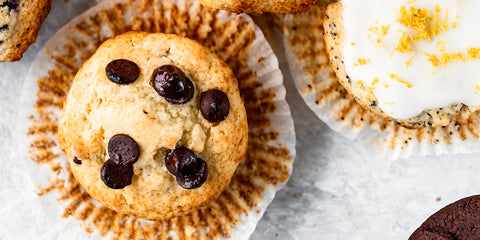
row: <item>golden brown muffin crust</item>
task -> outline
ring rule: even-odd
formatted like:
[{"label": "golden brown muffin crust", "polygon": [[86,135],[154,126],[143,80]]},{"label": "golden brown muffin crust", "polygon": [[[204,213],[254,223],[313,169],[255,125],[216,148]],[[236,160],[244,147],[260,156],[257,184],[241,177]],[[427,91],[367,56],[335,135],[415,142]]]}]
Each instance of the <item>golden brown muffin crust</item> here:
[{"label": "golden brown muffin crust", "polygon": [[238,13],[255,13],[253,12],[260,13],[266,12],[277,13],[296,13],[304,11],[311,7],[317,0],[201,0],[202,4],[207,7],[210,8],[226,10]]}]

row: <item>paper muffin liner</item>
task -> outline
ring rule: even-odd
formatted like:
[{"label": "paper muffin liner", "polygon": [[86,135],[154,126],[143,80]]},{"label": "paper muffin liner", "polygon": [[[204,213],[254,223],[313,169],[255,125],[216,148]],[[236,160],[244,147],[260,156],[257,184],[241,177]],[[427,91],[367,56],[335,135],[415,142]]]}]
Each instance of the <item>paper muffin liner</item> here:
[{"label": "paper muffin liner", "polygon": [[480,152],[480,141],[476,141],[480,136],[480,112],[475,112],[466,120],[457,120],[444,127],[423,127],[416,129],[407,129],[393,122],[389,122],[381,116],[363,108],[345,88],[341,85],[329,63],[323,36],[323,23],[326,7],[335,0],[319,0],[316,5],[306,12],[294,15],[285,15],[283,29],[285,34],[284,41],[288,63],[298,91],[306,103],[321,120],[334,130],[349,138],[366,141],[375,154],[381,153],[387,158],[391,159],[406,158],[410,156],[420,156]]},{"label": "paper muffin liner", "polygon": [[[235,15],[223,11],[209,10],[193,0],[118,0],[102,2],[74,19],[55,34],[48,42],[33,63],[26,79],[21,99],[23,120],[20,124],[23,136],[20,143],[25,145],[25,164],[38,191],[41,208],[34,216],[50,223],[43,239],[155,239],[248,239],[275,194],[289,179],[295,154],[295,136],[292,117],[286,101],[282,75],[276,57],[261,32],[247,14]],[[78,69],[103,41],[130,30],[173,33],[195,39],[209,48],[230,65],[238,78],[241,95],[244,99],[247,112],[249,129],[249,143],[246,157],[237,169],[230,184],[217,200],[188,215],[162,221],[149,221],[118,213],[103,206],[89,196],[72,175],[66,158],[60,150],[56,136],[59,119],[67,92]]]}]

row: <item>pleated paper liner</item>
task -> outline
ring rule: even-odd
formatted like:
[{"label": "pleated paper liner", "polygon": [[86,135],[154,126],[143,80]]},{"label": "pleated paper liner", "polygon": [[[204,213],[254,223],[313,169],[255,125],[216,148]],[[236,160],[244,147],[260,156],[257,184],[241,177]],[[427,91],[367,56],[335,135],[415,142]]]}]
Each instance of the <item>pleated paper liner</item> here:
[{"label": "pleated paper liner", "polygon": [[[34,184],[38,185],[39,196],[45,217],[57,225],[50,230],[52,239],[60,239],[62,235],[72,239],[84,239],[86,230],[90,239],[224,239],[248,239],[275,194],[289,179],[295,154],[295,135],[290,111],[285,99],[285,90],[277,59],[261,32],[247,15],[236,15],[225,12],[205,9],[195,0],[124,0],[120,1],[104,1],[73,20],[59,31],[48,43],[33,63],[25,83],[22,99],[24,105],[25,127],[28,157],[26,164]],[[192,38],[207,46],[230,65],[236,74],[247,111],[249,127],[249,144],[245,160],[240,164],[230,184],[217,200],[188,215],[163,221],[148,221],[115,212],[103,206],[89,196],[71,174],[66,158],[60,151],[56,137],[58,123],[64,100],[77,70],[88,57],[92,55],[99,45],[107,39],[130,30],[174,33]]]},{"label": "pleated paper liner", "polygon": [[315,113],[321,119],[331,128],[352,139],[356,138],[368,141],[376,153],[380,152],[390,159],[406,158],[410,156],[419,156],[477,152],[480,151],[480,141],[476,141],[480,135],[480,112],[476,112],[467,120],[458,120],[444,127],[424,127],[416,129],[406,129],[377,115],[361,107],[339,82],[329,64],[323,37],[323,21],[327,5],[335,0],[319,0],[315,6],[308,11],[297,15],[285,15],[284,30],[285,35],[284,42],[288,63],[298,91],[308,105]]}]

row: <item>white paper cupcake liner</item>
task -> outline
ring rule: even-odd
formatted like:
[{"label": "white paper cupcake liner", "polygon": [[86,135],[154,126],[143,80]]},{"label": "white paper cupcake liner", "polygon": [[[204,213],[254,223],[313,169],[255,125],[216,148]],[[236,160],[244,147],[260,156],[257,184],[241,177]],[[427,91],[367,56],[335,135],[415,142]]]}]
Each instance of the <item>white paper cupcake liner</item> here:
[{"label": "white paper cupcake liner", "polygon": [[383,154],[383,157],[390,159],[406,158],[412,156],[440,155],[447,154],[480,152],[480,141],[476,141],[480,135],[480,112],[476,112],[466,121],[454,121],[446,127],[423,127],[416,129],[406,129],[392,122],[388,122],[380,116],[365,109],[358,104],[352,95],[339,83],[334,72],[329,63],[323,38],[323,22],[326,6],[334,0],[319,0],[316,5],[307,12],[295,15],[286,15],[284,19],[284,42],[288,63],[296,86],[300,94],[307,104],[318,117],[334,130],[349,138],[367,141],[373,154]]},{"label": "white paper cupcake liner", "polygon": [[[248,15],[236,15],[221,11],[207,10],[194,0],[173,0],[169,1],[151,0],[115,0],[102,2],[73,20],[57,32],[50,40],[34,61],[26,78],[21,100],[21,144],[25,145],[25,164],[39,195],[35,202],[40,208],[25,208],[18,211],[36,211],[28,215],[33,217],[32,222],[41,220],[47,223],[48,229],[43,229],[41,239],[144,239],[163,239],[169,237],[173,239],[248,239],[275,194],[289,179],[295,154],[295,134],[289,107],[285,100],[285,90],[277,59],[261,32]],[[76,71],[104,40],[128,30],[174,33],[193,38],[211,49],[231,66],[238,78],[241,94],[245,101],[249,124],[249,144],[246,158],[238,168],[229,186],[216,201],[186,216],[163,221],[149,221],[117,213],[104,207],[87,194],[73,177],[69,169],[68,162],[58,146],[56,138],[57,124],[60,117],[63,101]]]}]

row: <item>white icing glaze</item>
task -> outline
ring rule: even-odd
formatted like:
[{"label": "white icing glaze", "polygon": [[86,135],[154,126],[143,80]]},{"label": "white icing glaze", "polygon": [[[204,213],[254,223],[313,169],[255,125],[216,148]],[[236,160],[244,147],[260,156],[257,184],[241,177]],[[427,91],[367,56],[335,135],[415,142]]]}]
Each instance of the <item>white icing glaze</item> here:
[{"label": "white icing glaze", "polygon": [[[480,32],[477,27],[480,22],[480,0],[417,0],[410,4],[411,0],[343,0],[343,15],[346,35],[344,53],[344,60],[347,73],[355,84],[361,79],[365,87],[372,87],[372,83],[377,76],[380,81],[375,84],[372,92],[378,100],[378,105],[386,114],[398,119],[407,119],[418,115],[424,110],[443,107],[459,102],[471,106],[480,105],[480,91],[475,88],[480,88],[480,59],[464,62],[454,60],[444,67],[434,68],[426,55],[421,52],[440,55],[437,45],[439,41],[445,41],[447,53],[461,52],[465,54],[470,47],[480,48]],[[413,43],[413,52],[401,53],[395,50],[402,34],[400,30],[411,33],[411,29],[397,22],[401,6],[410,6],[422,9],[427,8],[430,13],[434,13],[436,4],[443,10],[439,14],[442,21],[444,18],[446,9],[448,9],[450,23],[457,22],[457,28],[450,27],[448,31],[441,32],[439,36],[433,36],[431,42],[424,40]],[[377,36],[368,30],[374,26],[385,26],[390,25],[389,31],[382,39],[383,47],[378,47]],[[389,73],[397,74],[401,79],[410,83],[410,88],[405,84],[390,78]],[[358,58],[368,59],[367,64],[358,66]],[[406,62],[412,57],[414,52],[415,56],[407,69]],[[384,83],[390,87],[385,87]]]}]

